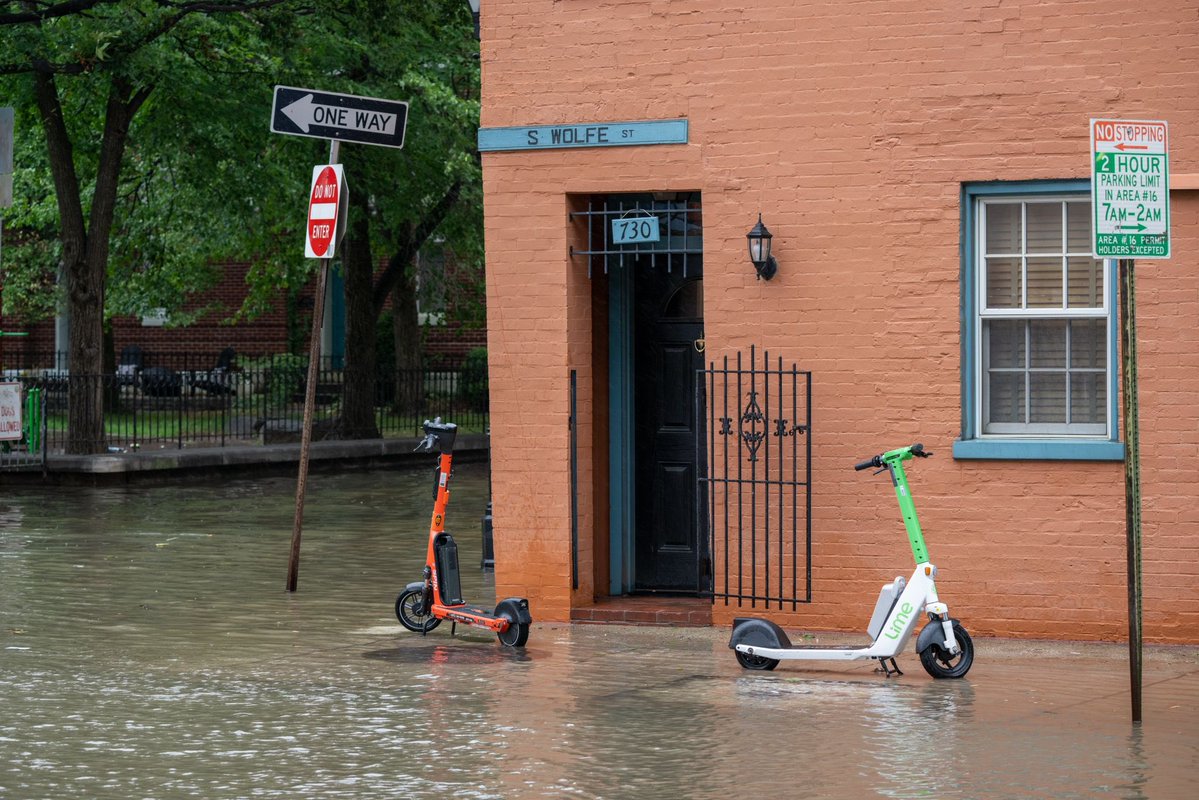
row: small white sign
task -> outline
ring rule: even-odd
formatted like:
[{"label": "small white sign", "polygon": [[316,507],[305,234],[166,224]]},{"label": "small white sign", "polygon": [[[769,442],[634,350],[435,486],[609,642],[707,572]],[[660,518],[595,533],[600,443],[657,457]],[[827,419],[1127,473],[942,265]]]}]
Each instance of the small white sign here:
[{"label": "small white sign", "polygon": [[1094,218],[1094,256],[1101,258],[1165,259],[1170,257],[1168,133],[1167,122],[1161,121],[1091,119],[1092,206]]},{"label": "small white sign", "polygon": [[612,244],[627,244],[660,241],[660,227],[658,217],[652,215],[648,216],[635,216],[616,218],[612,220]]},{"label": "small white sign", "polygon": [[22,420],[21,385],[16,382],[5,382],[0,384],[0,441],[18,441],[23,437]]}]

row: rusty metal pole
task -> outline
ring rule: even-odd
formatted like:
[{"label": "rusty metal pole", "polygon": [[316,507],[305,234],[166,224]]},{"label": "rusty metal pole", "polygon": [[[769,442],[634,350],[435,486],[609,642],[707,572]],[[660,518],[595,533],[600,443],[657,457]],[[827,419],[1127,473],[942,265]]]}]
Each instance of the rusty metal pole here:
[{"label": "rusty metal pole", "polygon": [[[332,258],[322,258],[313,310],[313,321],[310,343],[304,413],[296,497],[295,513],[288,568],[287,591],[293,592],[297,591],[299,562],[304,506],[315,401],[316,387],[319,378],[319,366],[321,351],[321,329],[324,313],[324,304],[329,270]],[[329,164],[336,164],[339,156],[339,140],[330,140]]]},{"label": "rusty metal pole", "polygon": [[1120,276],[1120,308],[1122,363],[1122,383],[1125,454],[1126,529],[1130,685],[1132,722],[1139,724],[1142,720],[1142,631],[1141,501],[1139,465],[1139,436],[1137,382],[1137,351],[1135,317],[1135,289],[1134,260],[1122,258],[1119,262]]}]

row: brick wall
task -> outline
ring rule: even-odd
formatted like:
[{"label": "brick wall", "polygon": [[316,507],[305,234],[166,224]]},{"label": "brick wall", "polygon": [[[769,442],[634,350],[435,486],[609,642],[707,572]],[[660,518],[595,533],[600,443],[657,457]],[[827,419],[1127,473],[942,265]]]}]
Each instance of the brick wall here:
[{"label": "brick wall", "polygon": [[[210,308],[209,312],[185,327],[146,326],[140,317],[117,317],[112,320],[116,356],[129,344],[143,348],[148,364],[176,365],[181,356],[195,357],[202,364],[209,355],[214,365],[221,350],[231,346],[242,356],[259,356],[288,352],[287,313],[282,295],[268,311],[253,319],[229,323],[229,319],[240,307],[247,293],[246,276],[250,265],[245,262],[230,262],[222,266],[222,276],[216,286],[193,302],[187,309]],[[481,327],[470,327],[451,321],[444,325],[425,327],[424,332],[425,353],[430,360],[457,365],[472,348],[486,346],[486,331]],[[54,321],[44,321],[29,326],[0,316],[0,330],[28,331],[30,336],[3,340],[8,363],[27,363],[27,354],[50,354],[55,350]],[[306,342],[311,326],[311,314],[315,283],[315,278],[299,294],[299,324]]]},{"label": "brick wall", "polygon": [[[1199,173],[1199,19],[1193,2],[1165,0],[1135,14],[1118,2],[767,2],[741,7],[719,2],[495,0],[483,16],[484,126],[687,118],[688,145],[487,153],[484,160],[498,596],[527,594],[539,619],[567,619],[570,607],[605,591],[604,456],[589,449],[580,477],[591,511],[582,536],[592,571],[571,597],[566,408],[569,369],[580,370],[580,396],[601,397],[589,380],[597,356],[584,263],[570,260],[569,196],[613,192],[700,190],[704,204],[705,334],[712,359],[758,344],[814,372],[813,604],[778,621],[819,630],[864,627],[880,584],[911,568],[891,486],[848,469],[857,459],[919,439],[938,455],[912,469],[913,487],[944,597],[974,633],[1119,640],[1126,630],[1122,465],[1115,463],[954,461],[950,447],[960,432],[960,191],[963,181],[1087,178],[1089,117],[1168,119],[1173,173]],[[1142,448],[1145,531],[1145,634],[1150,641],[1199,641],[1199,499],[1193,478],[1199,449],[1199,417],[1194,400],[1199,370],[1199,195],[1178,190],[1173,197],[1174,259],[1138,266]],[[780,274],[770,283],[754,280],[743,239],[760,210],[773,233]],[[585,407],[581,422],[598,449],[606,446],[598,404]]]}]

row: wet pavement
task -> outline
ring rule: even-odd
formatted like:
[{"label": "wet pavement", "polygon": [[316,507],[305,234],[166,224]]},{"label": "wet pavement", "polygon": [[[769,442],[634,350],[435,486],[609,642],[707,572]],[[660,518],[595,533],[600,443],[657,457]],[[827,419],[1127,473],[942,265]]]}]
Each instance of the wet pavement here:
[{"label": "wet pavement", "polygon": [[[151,487],[8,489],[0,499],[0,798],[715,798],[751,796],[833,798],[1190,798],[1199,768],[1199,648],[1148,648],[1143,726],[1130,725],[1126,649],[1120,646],[976,639],[975,667],[964,681],[932,681],[910,651],[898,659],[905,676],[886,680],[867,664],[784,663],[773,673],[744,672],[728,649],[725,629],[534,624],[527,649],[506,650],[490,635],[442,626],[424,638],[401,629],[391,610],[397,590],[419,576],[431,498],[430,474],[423,470],[322,475],[309,484],[298,594],[284,592],[295,479],[276,478]],[[456,474],[448,526],[459,541],[466,598],[482,603],[495,597],[491,576],[477,569],[486,480],[482,465],[462,465]],[[831,644],[861,639],[821,634]]]}]

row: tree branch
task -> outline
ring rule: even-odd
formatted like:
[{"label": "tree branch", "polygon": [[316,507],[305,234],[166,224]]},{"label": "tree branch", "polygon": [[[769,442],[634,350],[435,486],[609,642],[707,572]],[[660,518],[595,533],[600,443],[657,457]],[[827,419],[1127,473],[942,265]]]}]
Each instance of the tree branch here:
[{"label": "tree branch", "polygon": [[458,201],[462,188],[462,179],[457,179],[429,212],[424,215],[421,222],[404,236],[396,251],[389,259],[386,267],[377,280],[373,292],[372,302],[377,316],[382,310],[388,297],[405,268],[412,260],[431,234],[442,222]]},{"label": "tree branch", "polygon": [[120,0],[64,0],[64,2],[46,5],[40,10],[31,7],[37,4],[31,3],[27,4],[30,8],[24,11],[0,14],[0,25],[11,25],[35,23],[50,19],[81,13],[101,4],[114,4]]}]

